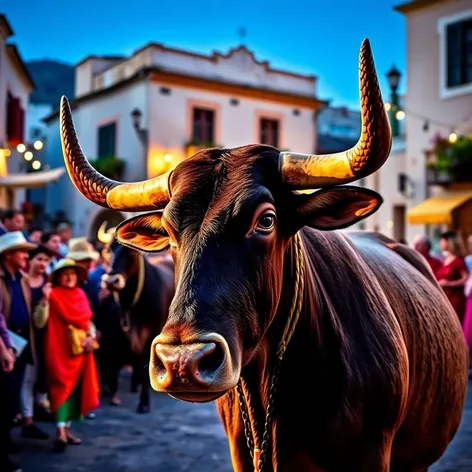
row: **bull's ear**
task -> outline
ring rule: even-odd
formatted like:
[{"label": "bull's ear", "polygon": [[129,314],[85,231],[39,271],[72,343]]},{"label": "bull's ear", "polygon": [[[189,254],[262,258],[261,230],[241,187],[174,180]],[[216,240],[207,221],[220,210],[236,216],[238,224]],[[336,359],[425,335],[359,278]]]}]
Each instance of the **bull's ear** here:
[{"label": "bull's ear", "polygon": [[168,249],[170,243],[170,239],[168,234],[162,225],[162,211],[158,211],[149,213],[131,218],[118,225],[115,231],[115,236],[119,243],[134,249],[146,252],[160,252]]},{"label": "bull's ear", "polygon": [[360,187],[350,186],[341,186],[333,188],[321,190],[312,194],[298,196],[299,202],[297,206],[297,213],[301,224],[321,230],[332,230],[346,228],[369,216],[378,210],[383,201],[382,197],[378,193],[371,190]]}]

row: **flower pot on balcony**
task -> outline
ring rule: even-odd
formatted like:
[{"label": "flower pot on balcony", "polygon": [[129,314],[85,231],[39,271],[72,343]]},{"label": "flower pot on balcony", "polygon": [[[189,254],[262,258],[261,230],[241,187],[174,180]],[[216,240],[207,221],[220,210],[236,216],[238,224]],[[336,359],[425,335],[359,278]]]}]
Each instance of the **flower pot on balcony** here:
[{"label": "flower pot on balcony", "polygon": [[122,180],[123,178],[125,167],[126,164],[124,160],[115,156],[110,156],[108,157],[100,158],[90,162],[95,168],[99,172],[106,177],[115,180]]}]

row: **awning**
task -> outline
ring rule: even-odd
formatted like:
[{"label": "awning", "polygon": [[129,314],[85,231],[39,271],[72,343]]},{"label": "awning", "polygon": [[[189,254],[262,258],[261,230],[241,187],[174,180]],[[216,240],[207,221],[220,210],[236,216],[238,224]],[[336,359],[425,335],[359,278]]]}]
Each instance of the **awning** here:
[{"label": "awning", "polygon": [[57,181],[62,176],[65,171],[64,167],[55,169],[34,172],[30,173],[10,174],[6,176],[0,177],[0,187],[19,188],[31,188],[44,187],[49,183]]},{"label": "awning", "polygon": [[455,193],[450,193],[428,199],[408,211],[407,218],[409,224],[452,224],[452,211],[463,204],[472,199],[472,192],[457,192]]}]

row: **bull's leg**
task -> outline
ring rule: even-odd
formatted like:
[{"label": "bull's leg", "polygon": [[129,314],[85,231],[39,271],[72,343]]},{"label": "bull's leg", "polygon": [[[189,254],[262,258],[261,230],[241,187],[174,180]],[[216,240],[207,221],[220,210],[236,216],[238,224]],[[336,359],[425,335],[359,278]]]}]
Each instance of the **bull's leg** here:
[{"label": "bull's leg", "polygon": [[133,353],[131,358],[132,360],[132,364],[131,387],[131,393],[137,393],[138,391],[139,386],[141,383],[142,373],[141,375],[140,368],[141,370],[140,360],[139,356]]},{"label": "bull's leg", "polygon": [[149,387],[150,385],[149,374],[144,366],[144,361],[139,363],[140,378],[141,388],[140,397],[137,409],[137,413],[141,414],[145,414],[149,413],[150,409],[150,402]]}]

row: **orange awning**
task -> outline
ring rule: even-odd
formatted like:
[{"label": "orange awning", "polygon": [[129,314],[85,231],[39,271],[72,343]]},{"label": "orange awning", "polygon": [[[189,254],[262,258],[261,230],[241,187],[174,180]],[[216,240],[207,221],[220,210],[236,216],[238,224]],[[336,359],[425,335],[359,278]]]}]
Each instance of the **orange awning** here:
[{"label": "orange awning", "polygon": [[472,192],[458,192],[454,193],[450,193],[428,199],[416,206],[410,209],[407,214],[407,220],[409,224],[452,224],[452,211],[471,200],[472,200]]}]

